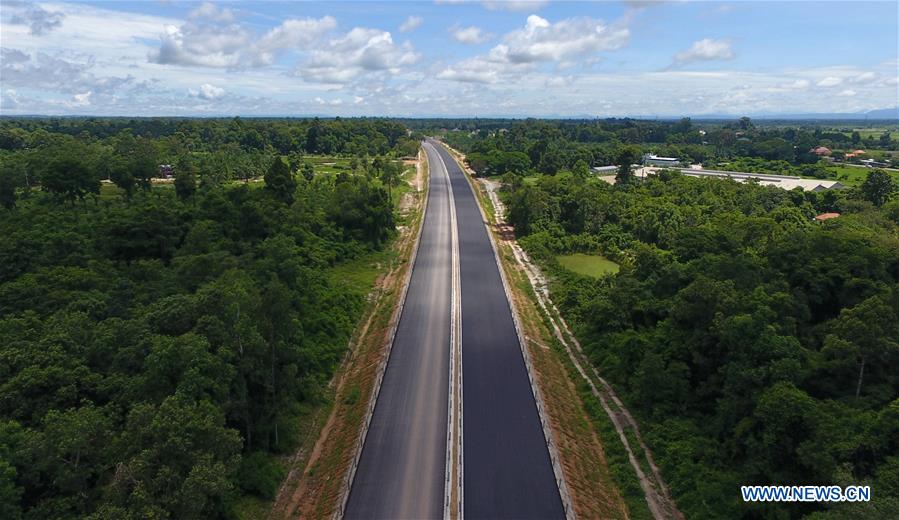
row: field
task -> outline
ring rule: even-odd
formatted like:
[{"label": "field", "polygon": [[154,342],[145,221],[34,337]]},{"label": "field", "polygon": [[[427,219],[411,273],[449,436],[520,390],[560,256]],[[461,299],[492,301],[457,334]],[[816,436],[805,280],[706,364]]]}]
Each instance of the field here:
[{"label": "field", "polygon": [[557,261],[565,268],[576,273],[596,278],[599,278],[607,274],[612,274],[617,273],[619,269],[619,265],[611,261],[600,255],[590,255],[579,253],[568,255],[561,255],[556,257]]},{"label": "field", "polygon": [[[842,166],[832,166],[827,169],[835,173],[834,179],[850,187],[859,186],[863,183],[867,176],[872,170],[871,168],[854,166],[840,165]],[[895,182],[899,183],[899,172],[890,170],[885,170],[890,174]]]}]

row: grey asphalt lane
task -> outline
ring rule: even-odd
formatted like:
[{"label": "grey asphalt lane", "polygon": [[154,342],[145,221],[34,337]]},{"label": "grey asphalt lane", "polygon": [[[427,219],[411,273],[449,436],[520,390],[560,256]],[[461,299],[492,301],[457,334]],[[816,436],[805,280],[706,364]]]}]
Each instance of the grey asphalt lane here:
[{"label": "grey asphalt lane", "polygon": [[465,519],[536,519],[565,518],[564,511],[516,332],[491,244],[474,196],[461,170],[444,147],[432,140],[444,161],[452,184],[458,229],[461,282],[461,335],[463,406],[463,510]]},{"label": "grey asphalt lane", "polygon": [[418,251],[394,342],[344,515],[347,519],[442,519],[444,502],[452,294],[452,243],[449,180],[433,147],[426,145],[430,172],[428,203]]}]

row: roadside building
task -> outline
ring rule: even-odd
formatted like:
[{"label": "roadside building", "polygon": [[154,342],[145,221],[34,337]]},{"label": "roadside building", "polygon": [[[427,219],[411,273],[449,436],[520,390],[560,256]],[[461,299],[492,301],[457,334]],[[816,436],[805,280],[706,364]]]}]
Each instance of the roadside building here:
[{"label": "roadside building", "polygon": [[[805,191],[816,192],[833,189],[842,189],[846,186],[838,181],[817,179],[810,179],[792,176],[730,171],[686,168],[678,168],[682,175],[691,177],[729,179],[742,183],[749,182],[756,182],[761,185],[772,186],[787,190],[799,188]],[[635,176],[641,179],[657,174],[657,168],[645,167],[635,171]]]},{"label": "roadside building", "polygon": [[858,162],[868,167],[877,168],[889,167],[888,163],[880,161],[876,161],[875,159],[863,159]]},{"label": "roadside building", "polygon": [[642,165],[647,166],[674,167],[682,166],[681,162],[678,158],[656,156],[652,154],[647,153],[643,155]]},{"label": "roadside building", "polygon": [[160,178],[169,179],[174,177],[174,170],[172,165],[166,164],[162,164],[158,166],[158,177]]},{"label": "roadside building", "polygon": [[832,152],[829,148],[822,146],[817,146],[819,147],[811,148],[810,152],[822,157],[825,156],[829,156],[833,153]]}]

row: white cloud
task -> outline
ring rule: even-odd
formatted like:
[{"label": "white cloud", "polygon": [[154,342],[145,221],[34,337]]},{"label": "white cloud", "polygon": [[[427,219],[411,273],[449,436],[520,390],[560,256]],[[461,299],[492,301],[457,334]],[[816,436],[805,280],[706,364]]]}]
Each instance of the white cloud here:
[{"label": "white cloud", "polygon": [[690,48],[678,53],[674,57],[675,63],[680,65],[697,61],[724,60],[733,59],[734,53],[728,40],[718,40],[707,38],[692,43]]},{"label": "white cloud", "polygon": [[868,71],[860,74],[850,79],[850,82],[857,84],[869,83],[877,79],[877,74],[873,72]]},{"label": "white cloud", "polygon": [[794,81],[783,85],[783,88],[790,89],[800,90],[808,88],[810,85],[810,81],[806,79],[798,79]]},{"label": "white cloud", "polygon": [[309,49],[329,31],[336,27],[336,20],[328,15],[322,18],[288,19],[257,39],[244,28],[236,24],[218,24],[189,21],[178,27],[171,25],[166,26],[159,49],[150,55],[150,61],[161,64],[169,64],[225,68],[256,67],[272,64],[279,53],[289,49],[296,50]]},{"label": "white cloud", "polygon": [[847,97],[852,97],[856,95],[856,91],[849,89],[848,89],[841,91],[838,95],[838,96]]},{"label": "white cloud", "polygon": [[79,60],[69,60],[43,53],[29,54],[13,48],[1,48],[0,73],[6,86],[46,90],[71,94],[91,90],[101,93],[111,93],[121,88],[136,84],[133,77],[95,76],[92,71],[96,61],[92,58],[83,58]]},{"label": "white cloud", "polygon": [[828,76],[817,82],[817,86],[822,87],[833,87],[839,85],[843,82],[843,78],[832,76]]},{"label": "white cloud", "polygon": [[200,85],[199,89],[190,89],[189,93],[191,96],[206,100],[212,100],[219,98],[225,94],[225,89],[207,83]]},{"label": "white cloud", "polygon": [[188,14],[188,18],[206,18],[217,22],[230,23],[234,21],[235,17],[233,11],[228,8],[221,8],[210,2],[204,2],[199,6]]},{"label": "white cloud", "polygon": [[629,31],[626,27],[605,25],[602,21],[587,17],[566,19],[553,24],[538,16],[532,15],[527,18],[525,27],[507,34],[504,38],[504,43],[495,47],[491,53],[503,55],[508,61],[519,63],[560,60],[589,53],[621,48],[628,42]]},{"label": "white cloud", "polygon": [[81,107],[86,106],[91,104],[90,99],[93,91],[87,91],[87,92],[76,94],[73,97],[72,105],[77,107]]},{"label": "white cloud", "polygon": [[394,43],[390,33],[376,29],[356,27],[341,37],[333,39],[321,48],[313,51],[311,60],[298,65],[297,73],[307,81],[327,83],[346,83],[367,72],[384,71],[393,74],[397,74],[402,67],[416,63],[421,57],[408,42],[398,45]]},{"label": "white cloud", "polygon": [[437,78],[442,79],[468,83],[496,83],[505,79],[511,75],[525,73],[533,69],[533,65],[528,63],[511,63],[492,55],[486,56],[478,56],[464,60],[454,65],[445,68],[437,74]]},{"label": "white cloud", "polygon": [[29,2],[9,2],[4,8],[12,10],[12,15],[10,18],[10,24],[28,26],[31,35],[39,36],[45,34],[62,25],[65,14],[59,11],[48,11],[37,5]]},{"label": "white cloud", "polygon": [[562,67],[575,59],[603,51],[621,48],[628,42],[629,30],[621,24],[608,25],[601,21],[587,17],[567,19],[554,23],[535,15],[530,15],[524,27],[507,33],[500,44],[493,47],[487,54],[466,59],[444,68],[437,78],[463,82],[494,83],[529,71],[541,63],[553,63]]},{"label": "white cloud", "polygon": [[449,29],[452,36],[456,41],[467,44],[479,44],[487,41],[493,36],[478,27],[474,26],[468,27],[454,27]]},{"label": "white cloud", "polygon": [[0,108],[11,110],[16,108],[20,105],[20,101],[18,96],[15,90],[11,89],[6,89],[0,96]]},{"label": "white cloud", "polygon": [[423,22],[423,18],[419,16],[410,16],[400,25],[399,30],[401,32],[410,32],[416,29],[421,26]]},{"label": "white cloud", "polygon": [[533,12],[538,10],[545,6],[549,2],[546,0],[484,0],[482,3],[487,9],[497,11],[497,10],[518,11],[529,11]]}]

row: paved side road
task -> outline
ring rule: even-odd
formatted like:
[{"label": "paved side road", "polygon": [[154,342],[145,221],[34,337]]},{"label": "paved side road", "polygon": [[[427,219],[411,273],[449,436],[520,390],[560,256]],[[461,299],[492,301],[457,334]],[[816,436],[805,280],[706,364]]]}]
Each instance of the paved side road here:
[{"label": "paved side road", "polygon": [[438,151],[448,171],[452,183],[458,228],[461,281],[461,329],[463,409],[464,518],[469,519],[536,519],[565,518],[564,511],[514,325],[491,244],[475,198],[461,170],[440,142],[430,141]]},{"label": "paved side road", "polygon": [[433,147],[425,145],[429,158],[429,198],[418,251],[404,306],[372,419],[351,489],[344,517],[350,519],[437,519],[443,517],[445,485],[447,422],[452,300],[452,243],[449,180]]}]

